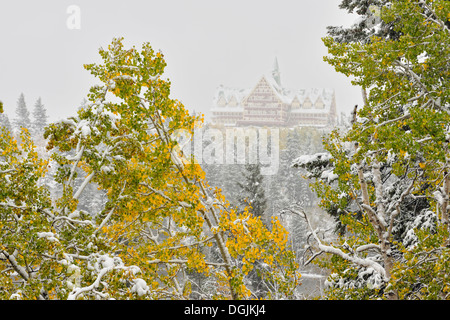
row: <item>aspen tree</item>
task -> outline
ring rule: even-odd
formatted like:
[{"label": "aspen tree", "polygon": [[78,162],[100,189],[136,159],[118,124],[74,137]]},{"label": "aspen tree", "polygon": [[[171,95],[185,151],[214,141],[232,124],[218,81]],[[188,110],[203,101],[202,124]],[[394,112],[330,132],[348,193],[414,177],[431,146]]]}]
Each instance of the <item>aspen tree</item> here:
[{"label": "aspen tree", "polygon": [[450,65],[448,59],[450,55],[450,3],[446,1],[416,1],[396,0],[381,10],[381,17],[387,26],[391,23],[398,38],[372,36],[370,41],[336,42],[331,37],[323,38],[330,54],[324,59],[338,71],[352,78],[352,83],[362,88],[364,105],[358,107],[351,128],[345,132],[336,131],[325,140],[326,154],[321,158],[298,159],[297,165],[310,169],[311,176],[317,178],[315,189],[321,199],[321,206],[338,217],[343,228],[338,243],[326,243],[315,231],[311,248],[315,258],[320,252],[332,253],[333,259],[325,263],[331,270],[329,298],[345,298],[368,299],[381,297],[389,299],[448,299],[448,241],[449,151],[448,146],[450,134]]}]

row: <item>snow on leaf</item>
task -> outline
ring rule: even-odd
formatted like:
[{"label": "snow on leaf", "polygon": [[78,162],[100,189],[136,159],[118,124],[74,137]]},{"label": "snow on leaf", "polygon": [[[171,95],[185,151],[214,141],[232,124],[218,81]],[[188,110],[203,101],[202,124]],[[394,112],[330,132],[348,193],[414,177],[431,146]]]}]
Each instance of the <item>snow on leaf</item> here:
[{"label": "snow on leaf", "polygon": [[139,296],[145,295],[148,292],[149,288],[147,284],[143,279],[139,278],[133,280],[134,284],[131,289],[131,292],[135,293]]}]

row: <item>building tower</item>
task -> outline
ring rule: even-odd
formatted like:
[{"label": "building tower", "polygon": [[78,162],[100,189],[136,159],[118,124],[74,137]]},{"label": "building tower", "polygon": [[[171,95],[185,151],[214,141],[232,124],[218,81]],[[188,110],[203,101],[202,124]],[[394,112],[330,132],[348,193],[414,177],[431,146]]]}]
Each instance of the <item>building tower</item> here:
[{"label": "building tower", "polygon": [[281,88],[281,84],[280,73],[277,59],[276,56],[274,62],[273,66],[272,75],[278,86]]}]

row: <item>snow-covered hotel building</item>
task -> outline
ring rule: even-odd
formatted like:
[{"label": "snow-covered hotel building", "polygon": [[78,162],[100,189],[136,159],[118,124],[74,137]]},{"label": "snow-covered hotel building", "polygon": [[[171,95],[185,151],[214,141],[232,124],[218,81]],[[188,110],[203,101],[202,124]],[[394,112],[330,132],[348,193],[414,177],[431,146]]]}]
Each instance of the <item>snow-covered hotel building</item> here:
[{"label": "snow-covered hotel building", "polygon": [[333,89],[305,89],[289,90],[281,86],[280,75],[277,59],[275,59],[272,74],[262,76],[255,86],[249,89],[235,89],[219,86],[213,99],[212,116],[212,122],[219,125],[240,127],[247,126],[286,127],[303,126],[315,126],[322,127],[335,126],[337,119],[335,93]]}]

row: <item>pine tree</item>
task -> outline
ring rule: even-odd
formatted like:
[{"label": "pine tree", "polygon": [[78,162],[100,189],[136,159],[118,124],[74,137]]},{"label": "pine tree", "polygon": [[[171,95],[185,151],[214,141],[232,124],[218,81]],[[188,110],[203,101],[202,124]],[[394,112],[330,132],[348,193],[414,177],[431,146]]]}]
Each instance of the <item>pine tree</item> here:
[{"label": "pine tree", "polygon": [[5,114],[3,108],[3,104],[1,100],[0,102],[0,128],[4,128],[8,131],[12,130],[11,129],[11,126],[7,115]]},{"label": "pine tree", "polygon": [[29,128],[31,124],[30,118],[30,114],[27,108],[24,95],[22,92],[17,102],[16,113],[16,118],[14,122],[15,127],[18,128],[22,127],[27,128]]},{"label": "pine tree", "polygon": [[35,134],[39,134],[43,132],[44,128],[47,124],[47,119],[48,117],[46,113],[46,108],[45,110],[44,106],[41,101],[41,98],[39,97],[34,106],[33,113],[33,120],[32,127],[33,131]]},{"label": "pine tree", "polygon": [[8,117],[7,114],[3,113],[0,113],[0,127],[2,127],[9,131],[11,131],[11,125]]},{"label": "pine tree", "polygon": [[264,178],[261,173],[260,164],[246,164],[242,173],[242,182],[238,182],[237,185],[240,187],[241,193],[239,200],[240,207],[250,206],[251,208],[249,211],[255,216],[261,217],[264,221],[264,214],[267,208],[267,202],[264,189],[263,182]]},{"label": "pine tree", "polygon": [[343,0],[339,6],[339,7],[346,10],[350,13],[356,13],[361,17],[351,26],[347,28],[332,26],[327,27],[329,35],[333,37],[335,41],[342,43],[356,42],[367,43],[371,41],[372,36],[375,36],[390,39],[398,39],[401,34],[393,28],[396,21],[386,22],[381,19],[381,13],[382,9],[388,6],[390,2],[389,0]]}]

